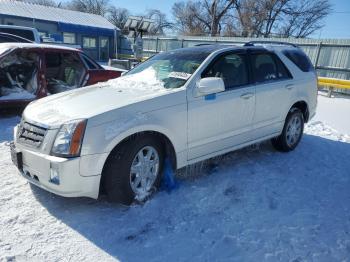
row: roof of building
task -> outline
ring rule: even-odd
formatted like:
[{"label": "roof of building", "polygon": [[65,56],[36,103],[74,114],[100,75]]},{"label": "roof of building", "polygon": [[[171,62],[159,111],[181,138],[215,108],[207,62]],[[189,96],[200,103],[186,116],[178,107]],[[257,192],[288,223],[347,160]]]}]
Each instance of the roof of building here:
[{"label": "roof of building", "polygon": [[86,26],[109,29],[116,29],[116,27],[105,18],[99,15],[92,14],[75,11],[53,7],[44,6],[25,2],[18,1],[0,0],[0,15],[2,14],[6,15],[24,17],[32,19],[42,20],[84,26]]}]

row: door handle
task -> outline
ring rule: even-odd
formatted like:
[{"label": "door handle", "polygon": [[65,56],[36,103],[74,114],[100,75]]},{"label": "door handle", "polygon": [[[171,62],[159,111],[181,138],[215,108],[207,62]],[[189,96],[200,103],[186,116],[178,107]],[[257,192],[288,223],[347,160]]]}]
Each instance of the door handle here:
[{"label": "door handle", "polygon": [[252,93],[244,93],[246,94],[242,94],[241,97],[243,99],[249,99],[255,95]]},{"label": "door handle", "polygon": [[284,87],[287,89],[291,90],[294,86],[293,84],[288,84]]}]

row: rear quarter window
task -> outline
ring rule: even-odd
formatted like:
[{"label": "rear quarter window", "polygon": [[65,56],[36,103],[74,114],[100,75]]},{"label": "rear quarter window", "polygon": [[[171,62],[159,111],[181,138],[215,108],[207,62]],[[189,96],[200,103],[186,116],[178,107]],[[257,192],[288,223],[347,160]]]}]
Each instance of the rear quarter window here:
[{"label": "rear quarter window", "polygon": [[285,50],[284,52],[283,50],[283,54],[298,67],[301,71],[306,72],[314,71],[314,68],[310,60],[306,55],[305,53],[304,53],[300,50]]}]

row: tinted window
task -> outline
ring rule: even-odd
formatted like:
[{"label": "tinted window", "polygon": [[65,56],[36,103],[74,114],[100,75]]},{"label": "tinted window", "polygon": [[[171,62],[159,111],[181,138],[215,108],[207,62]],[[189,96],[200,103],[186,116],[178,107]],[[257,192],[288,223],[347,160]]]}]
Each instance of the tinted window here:
[{"label": "tinted window", "polygon": [[19,41],[15,39],[15,38],[7,36],[1,35],[0,36],[0,43],[6,43],[13,42],[17,42]]},{"label": "tinted window", "polygon": [[0,32],[2,32],[19,36],[27,39],[33,41],[35,40],[33,32],[29,30],[16,29],[10,28],[0,28]]},{"label": "tinted window", "polygon": [[292,76],[288,69],[287,68],[280,59],[276,56],[275,57],[275,61],[277,65],[278,74],[278,78],[281,79],[288,79],[292,78]]},{"label": "tinted window", "polygon": [[263,53],[259,54],[254,54],[250,57],[252,57],[252,65],[255,77],[255,81],[258,82],[262,82],[278,80],[291,78],[291,76],[289,72],[285,66],[280,60],[278,57],[272,54],[268,53]]},{"label": "tinted window", "polygon": [[314,71],[313,65],[312,64],[309,58],[300,50],[286,50],[282,52],[286,57],[294,63],[298,68],[304,72],[307,72]]},{"label": "tinted window", "polygon": [[225,84],[225,89],[231,89],[240,86],[248,84],[249,80],[248,76],[246,63],[245,59],[245,55],[237,54],[230,54],[222,56],[209,66],[207,70],[202,74],[202,78],[207,77],[218,77],[222,78]]}]

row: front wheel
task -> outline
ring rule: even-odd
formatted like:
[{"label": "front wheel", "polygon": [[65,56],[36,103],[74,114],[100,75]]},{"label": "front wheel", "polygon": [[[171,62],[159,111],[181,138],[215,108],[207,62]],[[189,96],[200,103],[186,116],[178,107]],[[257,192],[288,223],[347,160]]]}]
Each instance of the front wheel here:
[{"label": "front wheel", "polygon": [[136,136],[135,139],[130,140],[117,148],[111,155],[107,161],[104,170],[103,185],[108,197],[110,201],[130,205],[135,200],[142,201],[151,195],[154,190],[159,187],[160,183],[164,159],[163,147],[159,140],[152,136],[144,135],[146,136]]},{"label": "front wheel", "polygon": [[276,137],[271,140],[272,144],[278,151],[287,152],[294,150],[299,143],[302,137],[304,128],[304,118],[302,113],[300,109],[294,108],[293,107],[289,113],[288,113],[284,126],[283,130],[280,136]]}]

